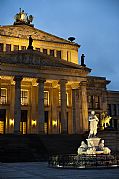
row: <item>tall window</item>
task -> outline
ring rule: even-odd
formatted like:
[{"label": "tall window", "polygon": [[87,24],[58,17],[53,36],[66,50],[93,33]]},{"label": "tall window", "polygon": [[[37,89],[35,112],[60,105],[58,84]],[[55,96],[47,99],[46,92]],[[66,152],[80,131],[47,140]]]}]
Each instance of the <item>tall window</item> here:
[{"label": "tall window", "polygon": [[43,49],[43,53],[46,54],[47,54],[47,49]]},{"label": "tall window", "polygon": [[[69,106],[69,99],[68,92],[66,92],[66,100],[67,104],[66,102],[67,106]],[[61,93],[59,91],[59,106],[61,106]]]},{"label": "tall window", "polygon": [[26,50],[26,46],[21,46],[21,50]]},{"label": "tall window", "polygon": [[112,109],[112,115],[115,116],[117,115],[116,104],[113,104],[111,105]]},{"label": "tall window", "polygon": [[9,52],[11,51],[11,44],[6,44],[6,51]]},{"label": "tall window", "polygon": [[19,49],[19,45],[14,45],[14,51],[18,51]]},{"label": "tall window", "polygon": [[89,109],[99,109],[100,107],[100,101],[98,100],[100,100],[99,96],[93,96],[89,95],[88,98],[88,105]]},{"label": "tall window", "polygon": [[0,52],[3,52],[3,43],[0,43]]},{"label": "tall window", "polygon": [[93,108],[93,96],[88,96],[88,108],[91,109]]},{"label": "tall window", "polygon": [[112,116],[110,115],[112,115],[111,112],[111,104],[108,104],[108,115]]},{"label": "tall window", "polygon": [[0,91],[0,104],[6,104],[7,102],[7,89],[5,88],[1,88]]},{"label": "tall window", "polygon": [[28,105],[29,96],[28,95],[28,90],[21,90],[21,105]]},{"label": "tall window", "polygon": [[49,91],[44,91],[44,104],[45,106],[49,106]]},{"label": "tall window", "polygon": [[54,56],[54,50],[50,50],[50,55],[53,56]]},{"label": "tall window", "polygon": [[99,109],[100,107],[100,105],[99,96],[95,96],[94,100],[95,98],[95,109]]},{"label": "tall window", "polygon": [[58,51],[56,51],[56,56],[61,59],[61,51],[56,50]]}]

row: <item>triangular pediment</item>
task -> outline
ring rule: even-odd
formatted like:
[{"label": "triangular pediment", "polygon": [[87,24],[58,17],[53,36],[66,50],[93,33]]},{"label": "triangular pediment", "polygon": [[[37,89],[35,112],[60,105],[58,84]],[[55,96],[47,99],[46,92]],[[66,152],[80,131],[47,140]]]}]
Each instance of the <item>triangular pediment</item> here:
[{"label": "triangular pediment", "polygon": [[49,41],[55,42],[64,43],[78,46],[79,48],[79,45],[73,42],[71,42],[67,40],[56,36],[43,31],[38,29],[31,26],[25,25],[11,25],[7,26],[0,26],[0,35],[6,35],[4,36],[14,37],[28,39],[30,34],[34,40],[48,41],[51,42]]},{"label": "triangular pediment", "polygon": [[23,50],[21,51],[13,51],[8,53],[6,52],[0,54],[0,59],[1,63],[10,64],[22,65],[31,66],[39,68],[44,67],[48,67],[61,68],[79,70],[89,71],[90,73],[90,69],[74,63],[65,61],[66,60],[59,59],[55,57],[50,56],[34,50]]}]

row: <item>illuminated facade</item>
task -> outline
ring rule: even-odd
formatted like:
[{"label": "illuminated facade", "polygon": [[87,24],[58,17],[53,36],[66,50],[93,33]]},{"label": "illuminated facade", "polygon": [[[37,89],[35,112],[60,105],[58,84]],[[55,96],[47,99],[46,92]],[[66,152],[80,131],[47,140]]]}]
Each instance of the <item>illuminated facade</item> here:
[{"label": "illuminated facade", "polygon": [[[93,107],[96,111],[99,116],[102,111],[107,111],[107,93],[106,86],[109,82],[105,78],[97,77],[87,77],[91,70],[83,64],[79,65],[78,62],[78,51],[79,45],[71,41],[60,38],[37,29],[30,24],[32,21],[32,16],[27,17],[25,13],[20,11],[15,17],[16,20],[14,25],[4,26],[0,26],[0,63],[1,61],[0,73],[0,133],[33,134],[43,134],[41,133],[50,134],[72,134],[84,132],[88,130],[88,113]],[[33,49],[28,49],[29,37],[31,34],[33,41]]]}]

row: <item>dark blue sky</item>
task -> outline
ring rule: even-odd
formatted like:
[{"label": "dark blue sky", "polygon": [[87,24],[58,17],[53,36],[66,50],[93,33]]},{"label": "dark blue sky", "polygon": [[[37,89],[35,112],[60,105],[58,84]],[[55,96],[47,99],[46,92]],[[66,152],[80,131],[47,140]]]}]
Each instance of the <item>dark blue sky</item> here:
[{"label": "dark blue sky", "polygon": [[101,76],[105,76],[107,79],[112,81],[108,88],[114,90],[119,90],[119,0],[0,0],[0,25],[6,25],[13,24],[14,20],[14,15],[18,12],[20,7],[25,10],[28,15],[33,14],[34,18],[33,24],[34,22],[35,27],[58,36],[66,39],[70,36],[74,36],[76,38],[76,42],[80,44],[81,46],[79,50],[79,58],[83,52],[85,55],[85,61],[86,65],[92,69],[91,75]]}]

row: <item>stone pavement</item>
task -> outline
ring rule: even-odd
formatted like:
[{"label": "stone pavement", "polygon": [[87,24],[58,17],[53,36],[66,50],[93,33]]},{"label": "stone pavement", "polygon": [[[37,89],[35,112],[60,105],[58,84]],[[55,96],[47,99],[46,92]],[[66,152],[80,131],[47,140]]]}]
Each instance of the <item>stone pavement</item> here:
[{"label": "stone pavement", "polygon": [[45,162],[31,162],[27,163],[0,163],[0,179],[119,179],[119,168],[114,169],[59,169],[49,168],[47,163]]}]

